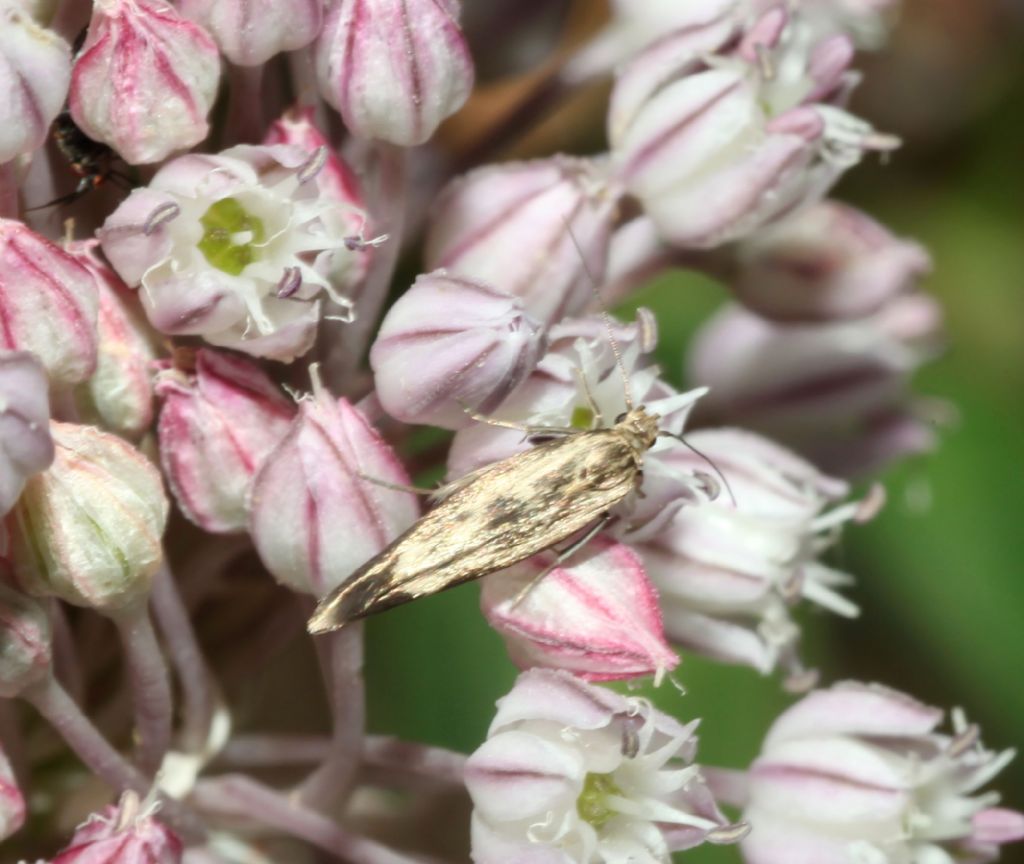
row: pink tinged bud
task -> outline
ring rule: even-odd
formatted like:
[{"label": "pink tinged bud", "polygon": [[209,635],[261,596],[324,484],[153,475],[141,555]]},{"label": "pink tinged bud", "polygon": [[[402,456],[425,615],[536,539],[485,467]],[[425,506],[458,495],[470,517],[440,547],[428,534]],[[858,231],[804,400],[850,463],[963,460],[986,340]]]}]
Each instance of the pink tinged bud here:
[{"label": "pink tinged bud", "polygon": [[69,106],[74,121],[90,138],[108,144],[129,164],[150,164],[203,141],[209,131],[207,116],[216,96],[220,73],[220,62],[216,44],[203,28],[183,18],[172,6],[159,0],[96,0],[86,39],[73,67]]},{"label": "pink tinged bud", "polygon": [[53,32],[39,27],[18,3],[5,3],[0,9],[0,165],[42,145],[46,139],[49,127],[64,105],[71,75],[71,60],[69,45]]},{"label": "pink tinged bud", "polygon": [[370,353],[378,397],[389,414],[408,423],[427,424],[455,429],[472,424],[466,410],[490,413],[532,372],[547,342],[542,328],[523,308],[522,300],[474,280],[454,277],[441,270],[418,277],[416,281],[388,312]]},{"label": "pink tinged bud", "polygon": [[320,596],[342,583],[353,571],[383,549],[417,518],[420,509],[414,494],[387,488],[371,481],[408,485],[410,479],[395,454],[357,409],[343,399],[336,401],[318,388],[316,394],[300,403],[298,414],[282,442],[271,452],[254,478],[251,492],[249,528],[259,555],[274,577],[292,589]]},{"label": "pink tinged bud", "polygon": [[53,385],[67,385],[85,380],[95,372],[97,360],[97,289],[90,273],[70,255],[17,221],[0,219],[0,349],[31,351],[40,359]]},{"label": "pink tinged bud", "polygon": [[134,792],[125,792],[117,806],[109,806],[99,813],[93,815],[77,829],[68,847],[57,853],[51,864],[181,864],[184,845],[174,832],[155,818],[157,811],[153,805],[141,803]]},{"label": "pink tinged bud", "polygon": [[263,63],[280,52],[294,50],[308,45],[320,31],[322,23],[322,4],[317,0],[230,0],[184,0],[178,5],[182,14],[201,25],[212,35],[221,51],[232,63],[242,66],[253,66]]},{"label": "pink tinged bud", "polygon": [[34,355],[24,352],[0,352],[0,517],[14,506],[28,478],[48,467],[54,458],[54,448],[49,429],[48,381],[41,365]]},{"label": "pink tinged bud", "polygon": [[688,372],[689,379],[711,388],[701,407],[717,422],[749,427],[789,445],[830,473],[842,476],[864,473],[908,454],[927,451],[934,446],[934,430],[919,413],[908,387],[914,371],[935,354],[941,341],[941,312],[934,298],[914,294],[895,298],[870,317],[824,325],[775,326],[736,306],[726,308],[706,324],[692,344]]},{"label": "pink tinged bud", "polygon": [[766,318],[782,322],[823,321],[859,317],[877,312],[886,302],[913,289],[917,281],[931,269],[929,254],[918,244],[897,238],[867,215],[837,202],[827,201],[801,211],[750,236],[737,250],[738,268],[731,285],[745,307]]},{"label": "pink tinged bud", "polygon": [[667,861],[670,852],[692,847],[707,839],[713,841],[726,823],[694,764],[696,722],[683,726],[639,699],[627,698],[587,683],[565,672],[536,669],[521,674],[512,691],[501,700],[486,741],[466,762],[465,782],[475,806],[472,824],[472,859],[479,864],[510,862],[629,861]]},{"label": "pink tinged bud", "polygon": [[454,275],[478,280],[524,300],[526,311],[547,325],[578,313],[593,302],[594,283],[601,284],[605,275],[611,233],[615,225],[617,195],[604,180],[602,162],[557,157],[525,163],[510,163],[477,169],[449,184],[441,194],[432,217],[425,256],[428,269],[445,268]]},{"label": "pink tinged bud", "polygon": [[286,433],[297,410],[260,368],[247,359],[203,348],[196,353],[194,375],[171,369],[159,375],[156,390],[163,402],[158,427],[161,460],[165,476],[175,500],[185,516],[205,530],[218,534],[245,530],[248,518],[247,499],[253,476]]},{"label": "pink tinged bud", "polygon": [[96,370],[87,382],[79,387],[75,397],[81,414],[110,430],[135,439],[150,427],[153,417],[153,392],[150,367],[156,356],[153,333],[146,323],[138,298],[96,254],[97,240],[72,243],[66,250],[93,275],[99,298],[97,326],[98,336],[98,354]]},{"label": "pink tinged bud", "polygon": [[10,535],[10,558],[15,581],[34,595],[54,595],[71,604],[107,610],[123,609],[147,596],[151,579],[162,559],[161,539],[166,523],[168,505],[157,470],[139,451],[118,437],[93,427],[53,422],[50,426],[57,452],[50,469],[32,478],[6,522]]},{"label": "pink tinged bud", "polygon": [[426,143],[443,120],[458,110],[470,95],[474,78],[472,59],[457,20],[458,6],[457,0],[332,0],[328,7],[322,32],[316,44],[316,64],[321,95],[339,111],[347,128],[359,137],[386,141],[403,147]]},{"label": "pink tinged bud", "polygon": [[6,755],[0,747],[0,841],[7,839],[21,828],[24,822],[26,810],[25,801]]},{"label": "pink tinged bud", "polygon": [[[617,174],[632,195],[638,198],[666,241],[681,247],[711,247],[744,235],[788,205],[788,186],[809,164],[814,152],[812,144],[824,129],[820,121],[800,128],[770,128],[756,88],[743,67],[726,65],[695,72],[667,83],[627,113],[628,119],[609,129]],[[634,87],[627,69],[622,87]],[[624,101],[623,95],[613,93],[613,104]]]},{"label": "pink tinged bud", "polygon": [[540,666],[564,669],[594,682],[651,675],[659,677],[679,664],[678,657],[665,641],[657,594],[644,569],[639,556],[628,547],[605,538],[597,538],[567,563],[555,568],[523,596],[522,592],[551,562],[551,554],[536,556],[484,581],[481,602],[487,621],[505,638],[512,658],[520,668]]},{"label": "pink tinged bud", "polygon": [[162,333],[200,335],[213,344],[287,362],[306,352],[313,344],[320,312],[320,297],[325,294],[346,312],[352,305],[337,289],[332,274],[352,272],[349,262],[363,254],[345,247],[353,219],[360,214],[350,203],[334,199],[320,189],[318,176],[325,164],[322,151],[311,153],[295,146],[241,146],[216,154],[189,154],[164,165],[147,188],[134,190],[98,231],[105,255],[128,285],[141,287],[141,298],[151,323]]},{"label": "pink tinged bud", "polygon": [[767,735],[761,754],[750,769],[749,804],[745,814],[753,829],[744,843],[744,857],[752,864],[829,864],[853,861],[991,861],[997,858],[1000,844],[1024,837],[1024,816],[991,806],[999,799],[994,792],[975,794],[1013,758],[1013,751],[991,752],[980,744],[978,727],[968,724],[960,710],[953,711],[953,735],[936,732],[943,712],[919,703],[904,694],[878,686],[848,682],[812,693],[780,716]]},{"label": "pink tinged bud", "polygon": [[41,603],[0,581],[0,698],[13,698],[28,687],[41,681],[49,674],[51,662],[51,628],[46,611]]}]

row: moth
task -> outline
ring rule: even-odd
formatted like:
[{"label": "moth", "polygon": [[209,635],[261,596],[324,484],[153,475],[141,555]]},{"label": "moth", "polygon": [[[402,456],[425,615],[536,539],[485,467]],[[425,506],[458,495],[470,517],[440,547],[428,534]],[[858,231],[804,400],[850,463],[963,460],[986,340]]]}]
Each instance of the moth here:
[{"label": "moth", "polygon": [[583,535],[559,554],[555,564],[570,556],[610,521],[612,508],[641,486],[644,456],[659,436],[658,415],[630,405],[613,426],[583,431],[569,428],[531,428],[489,421],[554,438],[470,474],[442,490],[442,500],[411,527],[322,600],[307,625],[312,634],[328,632],[367,615],[473,580],[514,564],[585,531]]}]

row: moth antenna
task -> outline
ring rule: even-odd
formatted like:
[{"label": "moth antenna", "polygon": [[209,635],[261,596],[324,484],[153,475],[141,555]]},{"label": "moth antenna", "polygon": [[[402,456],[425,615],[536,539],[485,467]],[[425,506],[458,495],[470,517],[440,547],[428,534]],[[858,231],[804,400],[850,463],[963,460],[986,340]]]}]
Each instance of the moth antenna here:
[{"label": "moth antenna", "polygon": [[681,434],[677,434],[666,431],[658,431],[658,437],[665,437],[672,438],[678,441],[707,463],[721,480],[728,494],[734,508],[738,508],[738,502],[728,481],[724,474],[713,461],[705,454],[685,439]]},{"label": "moth antenna", "polygon": [[623,362],[621,350],[614,336],[611,317],[607,310],[600,292],[599,286],[587,263],[584,253],[567,220],[563,215],[562,220],[565,225],[569,238],[579,254],[583,271],[587,278],[598,302],[616,364],[623,382],[625,403],[628,410],[632,411],[634,407],[630,390],[630,381]]}]

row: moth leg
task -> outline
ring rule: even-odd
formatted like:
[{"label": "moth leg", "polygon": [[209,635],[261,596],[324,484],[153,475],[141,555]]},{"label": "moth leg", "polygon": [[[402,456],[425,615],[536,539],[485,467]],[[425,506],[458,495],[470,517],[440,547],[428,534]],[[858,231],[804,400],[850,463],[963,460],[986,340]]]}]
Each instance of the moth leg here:
[{"label": "moth leg", "polygon": [[462,406],[465,413],[473,420],[495,426],[523,432],[529,436],[568,435],[579,433],[579,429],[568,427],[558,427],[534,426],[501,420],[483,415],[474,411],[466,406]]},{"label": "moth leg", "polygon": [[384,481],[358,472],[357,476],[361,479],[379,486],[397,491],[404,491],[420,495],[433,496],[437,494],[440,490],[436,488],[430,489],[410,485],[394,483],[388,481]]},{"label": "moth leg", "polygon": [[539,585],[541,581],[559,565],[571,557],[588,543],[615,518],[609,513],[603,513],[595,523],[584,535],[564,549],[557,552],[556,559],[546,567],[518,592],[512,604],[512,609],[518,607],[535,588]]},{"label": "moth leg", "polygon": [[574,366],[573,369],[579,384],[584,394],[589,408],[593,416],[592,429],[602,428],[604,425],[604,419],[601,411],[591,390],[588,382],[582,370],[578,366]]}]

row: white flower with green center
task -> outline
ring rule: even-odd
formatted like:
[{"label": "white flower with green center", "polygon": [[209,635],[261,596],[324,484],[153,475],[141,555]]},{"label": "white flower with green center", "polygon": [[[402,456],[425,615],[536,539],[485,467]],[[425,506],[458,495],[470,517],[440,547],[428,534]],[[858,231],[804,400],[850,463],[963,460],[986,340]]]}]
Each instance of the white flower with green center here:
[{"label": "white flower with green center", "polygon": [[637,862],[667,862],[672,851],[689,848],[704,841],[729,842],[744,836],[742,827],[728,825],[692,761],[696,750],[695,722],[683,726],[639,699],[624,697],[560,671],[534,669],[522,674],[511,692],[501,700],[487,740],[467,761],[465,780],[475,806],[472,825],[473,860],[478,864],[505,862]]},{"label": "white flower with green center", "polygon": [[334,197],[317,183],[327,153],[283,145],[240,146],[216,155],[189,154],[162,167],[148,188],[136,189],[108,219],[100,233],[105,254],[128,284],[141,287],[142,302],[153,325],[164,333],[201,335],[210,343],[288,362],[311,348],[320,316],[320,298],[324,293],[342,308],[345,319],[352,305],[341,292],[350,285],[338,283],[338,274],[363,272],[348,261],[364,254],[360,239],[351,235],[366,219],[351,203]]}]

